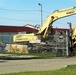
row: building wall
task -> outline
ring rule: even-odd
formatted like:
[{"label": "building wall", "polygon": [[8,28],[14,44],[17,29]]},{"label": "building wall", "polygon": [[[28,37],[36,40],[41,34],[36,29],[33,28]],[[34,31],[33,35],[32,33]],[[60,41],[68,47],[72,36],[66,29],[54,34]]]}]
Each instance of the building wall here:
[{"label": "building wall", "polygon": [[0,32],[0,40],[1,44],[3,42],[13,43],[13,35],[17,34],[19,32]]}]

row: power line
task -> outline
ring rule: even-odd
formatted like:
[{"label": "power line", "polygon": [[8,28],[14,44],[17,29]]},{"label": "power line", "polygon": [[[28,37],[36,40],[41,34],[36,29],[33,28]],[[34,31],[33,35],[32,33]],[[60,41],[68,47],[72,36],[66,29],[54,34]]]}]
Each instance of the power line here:
[{"label": "power line", "polygon": [[[0,18],[10,20],[16,21],[20,21],[27,22],[25,21],[30,22],[39,22],[39,21],[27,20],[15,19],[4,17],[0,17]],[[60,22],[56,22],[56,24],[65,24],[67,23]]]},{"label": "power line", "polygon": [[[0,10],[11,11],[20,11],[24,12],[23,11],[29,12],[32,11],[30,12],[39,11],[41,10],[22,10],[18,9],[20,10],[16,9],[12,9],[0,8]],[[44,11],[41,12],[49,13],[50,13],[50,12],[42,10]]]},{"label": "power line", "polygon": [[12,11],[28,11],[26,12],[33,11],[31,12],[36,11],[41,11],[39,10],[22,10],[14,9],[16,10],[12,9],[0,8],[0,10]]},{"label": "power line", "polygon": [[42,10],[44,11],[42,12],[49,13],[50,13],[50,12]]},{"label": "power line", "polygon": [[25,21],[30,22],[40,22],[38,21],[26,20],[15,19],[3,17],[0,17],[0,18],[5,19],[16,21],[20,21],[27,22]]},{"label": "power line", "polygon": [[[0,18],[10,20],[16,21],[20,21],[27,22],[25,21],[30,22],[38,22],[40,21],[35,21],[27,20],[15,19],[4,17],[0,17]],[[66,24],[64,23],[56,22],[58,23],[56,24]]]},{"label": "power line", "polygon": [[[41,11],[39,10],[20,10],[16,9],[14,10],[12,9],[0,8],[0,10],[11,11],[24,11],[28,12],[37,11]],[[10,20],[19,21],[27,21],[25,20],[13,19],[12,18],[0,17],[1,18]],[[45,11],[43,10],[42,12],[46,13],[50,13],[51,12]],[[37,21],[30,21],[33,22],[39,22]],[[71,17],[74,18],[76,17],[76,16]],[[61,24],[65,24],[63,23],[58,23]],[[34,15],[35,15],[35,14],[34,13]]]}]

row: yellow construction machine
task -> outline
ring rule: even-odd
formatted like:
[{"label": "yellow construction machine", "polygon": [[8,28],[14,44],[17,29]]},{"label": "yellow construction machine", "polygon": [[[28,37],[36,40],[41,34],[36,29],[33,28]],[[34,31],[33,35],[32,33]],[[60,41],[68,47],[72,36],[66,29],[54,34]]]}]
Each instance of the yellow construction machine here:
[{"label": "yellow construction machine", "polygon": [[76,55],[76,26],[75,24],[73,30],[71,27],[71,36],[70,40],[71,44],[70,48],[72,55]]},{"label": "yellow construction machine", "polygon": [[72,36],[73,46],[74,44],[76,48],[76,25],[75,25],[73,30],[72,32]]},{"label": "yellow construction machine", "polygon": [[[53,22],[54,22],[59,19],[62,18],[67,17],[73,15],[75,15],[76,13],[76,8],[75,10],[76,7],[70,7],[68,8],[67,8],[59,10],[54,11],[53,13],[48,16],[47,17],[45,21],[38,32],[36,33],[32,33],[26,34],[28,33],[24,34],[17,34],[13,36],[13,42],[16,43],[33,43],[33,44],[37,43],[41,43],[43,39],[47,38],[49,34],[50,33],[51,33],[52,26]],[[74,32],[72,33],[75,33],[76,31]],[[73,36],[72,40],[74,38]],[[76,28],[76,27],[75,26],[75,28]],[[75,37],[75,39],[76,39],[76,38]]]}]

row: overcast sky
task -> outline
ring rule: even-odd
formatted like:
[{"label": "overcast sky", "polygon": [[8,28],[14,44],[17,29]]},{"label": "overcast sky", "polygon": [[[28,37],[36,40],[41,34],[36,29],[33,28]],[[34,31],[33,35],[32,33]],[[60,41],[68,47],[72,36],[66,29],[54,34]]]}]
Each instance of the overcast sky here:
[{"label": "overcast sky", "polygon": [[[76,0],[0,0],[0,25],[18,26],[22,26],[28,24],[37,25],[35,24],[40,24],[40,6],[37,4],[40,3],[42,4],[43,18],[43,24],[47,16],[56,10],[65,8],[73,6],[76,6]],[[69,24],[68,26],[67,22],[71,22],[73,26],[72,27],[76,24],[76,15],[75,15],[73,16],[72,16],[65,18],[60,19],[56,21],[53,25],[53,27],[62,28],[69,28]]]}]

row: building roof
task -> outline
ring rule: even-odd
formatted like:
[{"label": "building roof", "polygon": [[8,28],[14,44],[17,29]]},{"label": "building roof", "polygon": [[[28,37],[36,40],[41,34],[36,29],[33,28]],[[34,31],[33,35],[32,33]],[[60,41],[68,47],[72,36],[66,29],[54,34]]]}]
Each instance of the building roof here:
[{"label": "building roof", "polygon": [[39,30],[40,26],[39,24],[34,25],[28,24],[27,24],[23,26],[33,28]]},{"label": "building roof", "polygon": [[[0,24],[0,32],[34,32],[34,33],[38,31],[39,30],[34,28],[27,26],[29,27],[25,26],[1,26]],[[69,33],[69,29],[57,28],[53,28],[53,33],[56,33],[56,31],[60,31],[58,32],[64,31],[64,32],[68,31]]]},{"label": "building roof", "polygon": [[33,28],[22,26],[1,26],[0,24],[0,32],[24,32],[22,31],[31,32],[37,32],[38,30]]},{"label": "building roof", "polygon": [[67,29],[59,28],[53,28],[52,32],[53,30],[53,33],[59,32],[59,33],[63,32],[66,33],[66,30],[69,34],[70,30],[71,29]]}]

